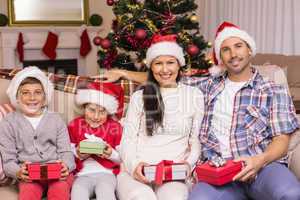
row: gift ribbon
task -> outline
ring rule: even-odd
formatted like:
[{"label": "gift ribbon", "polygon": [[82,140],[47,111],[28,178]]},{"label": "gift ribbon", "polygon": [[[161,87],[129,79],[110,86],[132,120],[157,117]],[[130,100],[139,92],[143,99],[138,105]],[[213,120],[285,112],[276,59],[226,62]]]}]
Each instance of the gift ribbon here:
[{"label": "gift ribbon", "polygon": [[156,169],[155,178],[155,182],[157,185],[161,185],[163,181],[164,177],[166,181],[167,180],[172,180],[172,169],[173,161],[169,160],[164,160],[157,164]]},{"label": "gift ribbon", "polygon": [[40,178],[44,180],[47,180],[48,178],[48,166],[46,165],[41,165],[40,168]]}]

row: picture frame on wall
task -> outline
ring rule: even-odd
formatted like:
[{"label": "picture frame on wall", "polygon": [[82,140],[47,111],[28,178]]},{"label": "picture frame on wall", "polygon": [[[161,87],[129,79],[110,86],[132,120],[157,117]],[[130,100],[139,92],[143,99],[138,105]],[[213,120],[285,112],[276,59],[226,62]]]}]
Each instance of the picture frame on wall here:
[{"label": "picture frame on wall", "polygon": [[8,0],[8,1],[9,26],[47,26],[51,25],[72,26],[87,24],[88,18],[88,0]]}]

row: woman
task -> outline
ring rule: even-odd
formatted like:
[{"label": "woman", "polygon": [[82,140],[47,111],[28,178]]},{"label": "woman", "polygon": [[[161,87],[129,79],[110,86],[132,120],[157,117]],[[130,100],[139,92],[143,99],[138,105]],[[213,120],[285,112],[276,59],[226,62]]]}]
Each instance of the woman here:
[{"label": "woman", "polygon": [[172,35],[165,36],[154,36],[152,44],[148,50],[146,56],[146,60],[149,67],[148,80],[141,90],[136,91],[132,96],[124,123],[124,129],[120,147],[120,154],[123,161],[125,170],[118,177],[118,184],[117,189],[118,195],[121,200],[136,199],[147,200],[164,199],[187,199],[188,195],[188,190],[185,182],[174,181],[166,182],[159,186],[156,185],[152,187],[142,172],[143,167],[152,164],[157,164],[163,160],[171,160],[178,163],[184,163],[190,169],[194,166],[200,154],[200,144],[198,138],[199,127],[201,123],[203,115],[203,96],[199,89],[188,86],[179,83],[181,67],[185,65],[185,61],[182,48],[176,42],[176,37]]}]

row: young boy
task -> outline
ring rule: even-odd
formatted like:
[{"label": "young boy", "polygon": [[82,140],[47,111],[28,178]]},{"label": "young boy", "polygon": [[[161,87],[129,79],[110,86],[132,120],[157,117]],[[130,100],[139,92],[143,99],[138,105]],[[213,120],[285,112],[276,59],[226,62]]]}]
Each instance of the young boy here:
[{"label": "young boy", "polygon": [[[119,165],[120,159],[119,155],[115,149],[118,148],[121,138],[122,128],[119,122],[115,121],[112,117],[115,114],[120,117],[122,113],[124,96],[122,88],[111,83],[89,83],[87,88],[78,90],[76,97],[77,104],[81,106],[84,114],[70,122],[68,128],[71,140],[74,147],[75,160],[77,165],[76,172],[76,178],[73,185],[71,195],[71,200],[87,200],[95,194],[98,199],[115,200],[116,177],[115,175],[119,173]],[[103,140],[106,145],[106,148],[103,152],[103,154],[88,154],[80,153],[79,148],[79,144],[82,140],[86,140],[91,137],[99,140]]]},{"label": "young boy", "polygon": [[[70,190],[73,177],[70,173],[75,167],[74,159],[72,152],[66,125],[58,114],[47,111],[47,106],[50,102],[53,91],[53,86],[45,74],[36,67],[27,67],[15,75],[7,89],[7,93],[11,102],[15,107],[16,111],[7,115],[0,123],[0,128],[2,136],[0,142],[0,148],[3,160],[3,167],[6,175],[19,180],[19,200],[41,200],[44,190],[48,189],[48,200],[69,200],[70,194]],[[30,181],[28,173],[27,164],[32,163],[47,163],[50,162],[58,162],[62,164],[61,173],[61,180]]]}]

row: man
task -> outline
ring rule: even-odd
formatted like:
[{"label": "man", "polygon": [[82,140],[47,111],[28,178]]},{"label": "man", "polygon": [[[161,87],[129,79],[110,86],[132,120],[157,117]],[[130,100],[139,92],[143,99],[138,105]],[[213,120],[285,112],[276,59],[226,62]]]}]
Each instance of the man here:
[{"label": "man", "polygon": [[225,66],[226,72],[204,82],[200,80],[197,85],[205,94],[205,101],[207,106],[199,137],[202,145],[202,150],[204,158],[210,159],[213,155],[220,155],[226,159],[232,159],[245,162],[245,167],[233,178],[233,182],[224,186],[213,186],[206,183],[200,182],[195,186],[190,194],[189,200],[200,199],[205,199],[240,200],[249,197],[253,199],[300,199],[300,185],[294,175],[290,172],[286,166],[286,160],[285,156],[287,152],[290,136],[299,126],[296,118],[294,106],[286,88],[264,79],[250,63],[251,57],[255,55],[256,48],[255,43],[251,36],[246,32],[241,30],[236,26],[227,22],[220,25],[217,31],[214,47],[217,64]]},{"label": "man", "polygon": [[[225,200],[240,200],[249,198],[261,200],[266,199],[287,199],[292,200],[300,199],[300,185],[297,179],[286,167],[286,157],[290,136],[299,126],[292,101],[286,88],[264,79],[250,63],[251,58],[255,55],[256,47],[254,40],[249,34],[231,23],[225,22],[218,27],[214,47],[216,64],[222,65],[226,69],[224,73],[204,79],[186,79],[187,84],[194,85],[201,89],[204,94],[206,109],[199,136],[202,147],[202,160],[210,159],[214,156],[221,156],[226,159],[233,159],[237,161],[243,161],[245,165],[241,172],[233,178],[233,182],[222,186],[215,186],[202,182],[196,184],[190,194],[189,200],[201,199],[214,200],[220,199]],[[115,71],[126,78],[141,81],[145,75],[138,76],[134,74]]]}]

